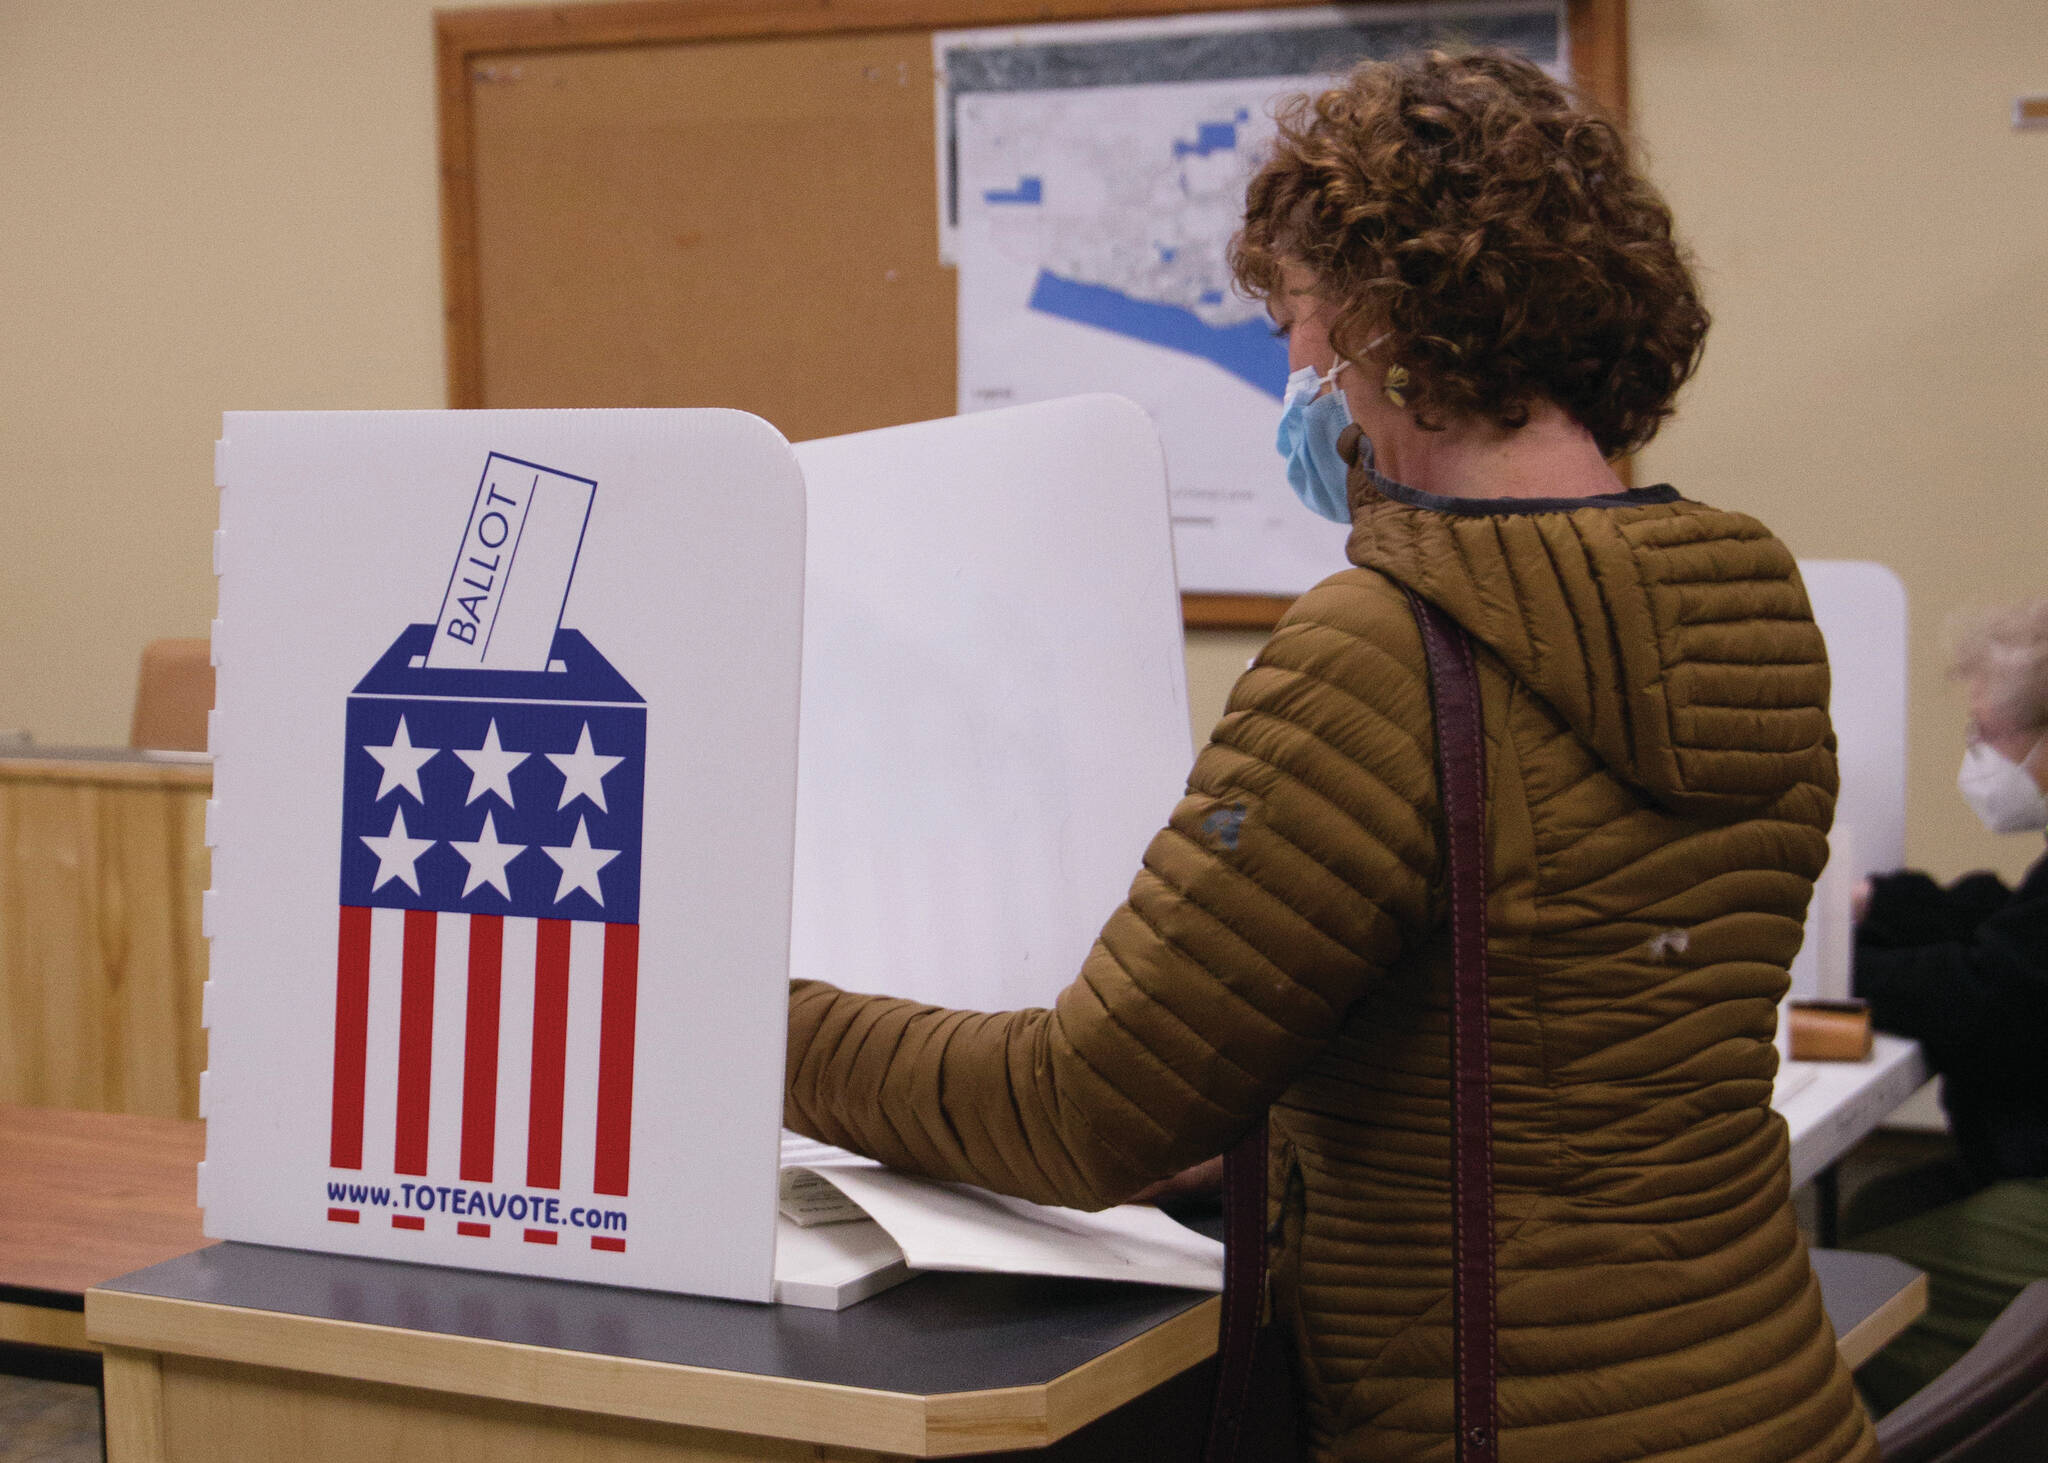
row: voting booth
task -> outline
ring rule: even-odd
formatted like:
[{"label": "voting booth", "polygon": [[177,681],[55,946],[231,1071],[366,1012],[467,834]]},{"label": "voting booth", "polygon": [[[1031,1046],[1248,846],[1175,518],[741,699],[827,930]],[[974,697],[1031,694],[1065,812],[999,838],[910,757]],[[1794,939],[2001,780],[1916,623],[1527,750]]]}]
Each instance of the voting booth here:
[{"label": "voting booth", "polygon": [[775,1297],[787,980],[794,971],[859,988],[983,1006],[1041,1003],[1070,978],[1180,787],[1191,753],[1163,466],[1152,425],[1130,402],[1094,396],[791,446],[759,418],[724,410],[229,414],[220,446],[214,844],[202,1207],[215,1238],[758,1301]]}]

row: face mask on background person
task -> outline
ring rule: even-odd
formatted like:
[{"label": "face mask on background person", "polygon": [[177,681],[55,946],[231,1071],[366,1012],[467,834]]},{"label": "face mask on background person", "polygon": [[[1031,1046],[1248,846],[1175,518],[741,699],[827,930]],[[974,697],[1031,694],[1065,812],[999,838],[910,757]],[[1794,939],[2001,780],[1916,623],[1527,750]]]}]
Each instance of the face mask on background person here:
[{"label": "face mask on background person", "polygon": [[2014,763],[1985,742],[1975,741],[1967,749],[1957,779],[1960,794],[1988,829],[1996,834],[2038,831],[2048,827],[2048,800],[2026,766],[2041,746],[2039,741],[2021,762]]},{"label": "face mask on background person", "polygon": [[1333,383],[1348,362],[1339,359],[1326,373],[1307,365],[1289,375],[1276,441],[1277,449],[1286,462],[1289,482],[1300,502],[1320,516],[1342,525],[1351,523],[1347,484],[1350,469],[1336,449],[1337,438],[1351,421],[1348,405]]}]

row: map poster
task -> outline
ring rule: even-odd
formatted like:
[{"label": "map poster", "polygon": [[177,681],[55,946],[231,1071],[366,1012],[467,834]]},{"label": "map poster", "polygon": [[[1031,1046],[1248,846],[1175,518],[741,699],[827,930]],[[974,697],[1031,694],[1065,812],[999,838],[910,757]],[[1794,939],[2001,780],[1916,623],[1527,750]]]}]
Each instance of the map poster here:
[{"label": "map poster", "polygon": [[1241,217],[1246,181],[1272,139],[1277,101],[1324,86],[1358,60],[1446,42],[1508,46],[1555,70],[1564,66],[1564,16],[1557,0],[1513,3],[1346,7],[948,33],[934,37],[939,71],[941,250],[958,265],[958,410],[968,412],[1087,392],[1120,392],[1145,406],[1161,433],[1170,472],[1173,543],[1183,592],[1295,596],[1344,566],[1345,528],[1315,517],[1295,501],[1273,443],[1288,369],[1285,342],[1273,333],[1262,306],[1233,293],[1224,253]]}]

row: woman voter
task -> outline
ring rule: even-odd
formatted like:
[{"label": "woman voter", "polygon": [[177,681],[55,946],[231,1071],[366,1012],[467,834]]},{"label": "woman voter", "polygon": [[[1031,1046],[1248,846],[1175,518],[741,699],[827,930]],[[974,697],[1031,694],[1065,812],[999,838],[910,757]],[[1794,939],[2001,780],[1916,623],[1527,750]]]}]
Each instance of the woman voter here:
[{"label": "woman voter", "polygon": [[[1929,1311],[1856,1374],[1873,1407],[1889,1410],[1959,1359],[2025,1284],[2048,1276],[2048,995],[2048,858],[2042,858],[2014,890],[1990,873],[1973,874],[1944,889],[1923,873],[1904,871],[1875,878],[1861,891],[1853,979],[1878,1028],[1920,1040],[1931,1068],[1940,1075],[1957,1156],[1868,1185],[1852,1202],[1844,1225],[1853,1247],[1895,1254],[1929,1273]],[[1960,639],[1952,672],[1968,689],[1971,723],[1958,789],[1990,831],[2040,837],[2048,822],[2048,599],[2004,610],[1971,626]]]},{"label": "woman voter", "polygon": [[[1629,490],[1609,462],[1651,439],[1695,364],[1708,323],[1664,206],[1615,127],[1524,60],[1486,53],[1363,65],[1341,86],[1286,108],[1231,252],[1239,286],[1264,299],[1294,368],[1279,436],[1292,483],[1310,510],[1350,524],[1349,567],[1300,598],[1245,673],[1127,894],[1054,1009],[979,1014],[794,984],[785,1121],[898,1168],[1065,1206],[1110,1206],[1268,1126],[1272,1310],[1292,1344],[1306,1453],[1314,1459],[1873,1460],[1873,1434],[1838,1354],[1789,1206],[1786,1128],[1770,1109],[1775,1011],[1825,847],[1836,787],[1823,648],[1790,554],[1760,523],[1660,486]],[[1453,1320],[1447,850],[1425,648],[1410,590],[1450,618],[1474,648],[1483,721],[1490,1045],[1493,1339],[1472,1342],[1497,1401],[1498,1430],[1460,1443]]]}]

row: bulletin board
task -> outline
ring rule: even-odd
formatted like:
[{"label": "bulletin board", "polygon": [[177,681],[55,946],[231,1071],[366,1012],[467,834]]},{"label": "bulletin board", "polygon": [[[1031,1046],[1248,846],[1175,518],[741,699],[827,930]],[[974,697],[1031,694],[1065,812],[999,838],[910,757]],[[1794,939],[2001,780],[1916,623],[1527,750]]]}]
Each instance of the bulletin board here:
[{"label": "bulletin board", "polygon": [[[451,10],[436,15],[448,393],[451,407],[731,406],[759,414],[796,441],[945,416],[956,412],[956,282],[936,252],[932,32],[946,29],[1273,8],[1254,0],[709,0]],[[1626,113],[1626,0],[1567,0],[1573,79],[1617,117]],[[1269,628],[1288,601],[1259,595],[1186,595],[1189,626]]]}]

